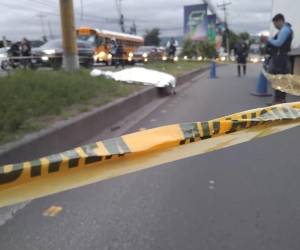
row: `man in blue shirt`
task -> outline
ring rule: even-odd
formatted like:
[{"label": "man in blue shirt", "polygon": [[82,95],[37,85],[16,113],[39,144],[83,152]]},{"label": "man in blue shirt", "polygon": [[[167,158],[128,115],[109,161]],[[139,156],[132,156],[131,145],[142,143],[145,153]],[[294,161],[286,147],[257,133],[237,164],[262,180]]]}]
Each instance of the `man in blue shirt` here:
[{"label": "man in blue shirt", "polygon": [[[267,46],[270,48],[270,52],[271,56],[269,63],[268,68],[269,73],[274,74],[289,74],[291,70],[289,58],[287,53],[291,50],[291,46],[293,38],[293,31],[290,24],[285,22],[285,18],[282,14],[278,14],[274,16],[272,21],[276,29],[280,30],[279,31],[274,38],[269,38]],[[275,89],[274,102],[273,104],[282,103],[286,101],[286,95],[287,94]]]}]

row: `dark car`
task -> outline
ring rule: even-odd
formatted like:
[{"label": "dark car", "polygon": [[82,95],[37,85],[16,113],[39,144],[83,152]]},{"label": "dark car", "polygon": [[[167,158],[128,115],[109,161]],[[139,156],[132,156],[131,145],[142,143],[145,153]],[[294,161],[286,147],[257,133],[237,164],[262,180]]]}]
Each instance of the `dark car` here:
[{"label": "dark car", "polygon": [[150,61],[161,60],[163,56],[163,51],[157,47],[153,46],[140,46],[133,54],[133,58],[134,62],[146,62]]},{"label": "dark car", "polygon": [[[32,50],[32,55],[38,60],[38,64],[41,64],[41,66],[51,67],[57,69],[62,67],[63,59],[63,55],[62,40],[60,39],[54,39],[56,40],[51,40],[40,47]],[[87,67],[92,66],[94,62],[94,48],[91,43],[82,41],[77,41],[77,44],[79,60],[80,65]]]}]

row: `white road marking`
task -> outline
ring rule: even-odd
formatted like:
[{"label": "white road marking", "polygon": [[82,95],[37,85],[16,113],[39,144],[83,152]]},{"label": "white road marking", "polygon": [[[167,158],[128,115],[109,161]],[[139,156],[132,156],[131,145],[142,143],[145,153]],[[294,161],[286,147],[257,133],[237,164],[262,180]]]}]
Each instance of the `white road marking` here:
[{"label": "white road marking", "polygon": [[31,201],[26,201],[28,202],[21,203],[13,206],[5,207],[0,209],[0,226],[6,225],[5,224],[6,222],[12,219],[13,219],[14,215],[19,211],[26,207]]}]

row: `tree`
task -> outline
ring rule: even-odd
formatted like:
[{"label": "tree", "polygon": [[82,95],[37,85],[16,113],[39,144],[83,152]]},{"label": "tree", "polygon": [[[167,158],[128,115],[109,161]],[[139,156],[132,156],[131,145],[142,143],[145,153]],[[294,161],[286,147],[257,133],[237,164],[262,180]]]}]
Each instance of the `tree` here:
[{"label": "tree", "polygon": [[224,32],[223,37],[223,41],[222,45],[225,49],[226,47],[226,37],[228,33],[229,36],[229,42],[230,52],[233,48],[234,49],[236,43],[238,43],[240,38],[239,35],[238,35],[233,31],[228,29],[228,31],[226,32]]},{"label": "tree", "polygon": [[251,36],[250,35],[248,32],[243,32],[239,34],[239,37],[245,41],[250,41]]},{"label": "tree", "polygon": [[192,57],[196,57],[197,55],[197,50],[195,45],[196,45],[192,40],[188,38],[188,39],[185,40],[183,44],[182,51],[182,55],[185,56]]},{"label": "tree", "polygon": [[160,44],[160,29],[158,28],[154,28],[151,30],[147,30],[145,35],[144,37],[145,41],[145,45],[148,46],[159,46]]},{"label": "tree", "polygon": [[213,44],[207,41],[193,41],[189,38],[185,40],[183,44],[182,53],[183,56],[194,57],[202,56],[203,57],[212,58],[216,56],[216,51],[215,44]]}]

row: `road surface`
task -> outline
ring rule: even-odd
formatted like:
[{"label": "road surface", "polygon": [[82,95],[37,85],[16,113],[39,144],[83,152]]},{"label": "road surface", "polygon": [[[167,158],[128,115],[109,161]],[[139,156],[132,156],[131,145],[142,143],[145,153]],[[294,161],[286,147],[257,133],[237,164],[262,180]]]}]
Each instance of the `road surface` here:
[{"label": "road surface", "polygon": [[[190,250],[298,250],[300,246],[300,172],[299,141],[300,127],[286,132],[204,155],[190,158],[141,172],[98,183],[82,188],[54,195],[16,206],[0,210],[0,232],[1,250],[37,249],[92,250],[97,249],[110,250],[114,249],[135,250]],[[236,78],[234,65],[218,68],[218,79],[214,80],[207,79],[207,73],[195,78],[187,88],[170,98],[129,130],[130,131],[173,123],[192,121],[201,121],[253,108],[264,106],[271,99],[252,96],[248,94],[255,89],[255,84],[259,69],[259,65],[251,65],[248,76],[244,78]],[[288,97],[291,102],[300,99]]]}]

